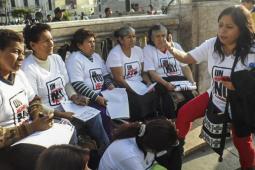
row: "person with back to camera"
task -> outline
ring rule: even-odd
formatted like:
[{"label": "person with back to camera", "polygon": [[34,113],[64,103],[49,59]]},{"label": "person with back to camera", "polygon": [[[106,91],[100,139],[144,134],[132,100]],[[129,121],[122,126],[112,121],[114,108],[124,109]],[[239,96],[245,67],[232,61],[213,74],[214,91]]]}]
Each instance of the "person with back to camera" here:
[{"label": "person with back to camera", "polygon": [[132,27],[126,26],[115,31],[115,36],[117,39],[118,44],[111,50],[107,58],[106,64],[108,69],[111,73],[114,80],[120,87],[126,88],[128,95],[130,114],[131,120],[142,120],[150,116],[155,116],[156,110],[157,99],[154,91],[149,92],[143,95],[137,95],[134,91],[129,85],[126,81],[140,82],[148,87],[151,83],[150,79],[148,74],[143,71],[143,53],[141,48],[135,45],[136,39],[135,31]]},{"label": "person with back to camera", "polygon": [[[191,91],[183,89],[182,91],[178,92],[174,92],[175,86],[170,82],[175,81],[181,81],[188,80],[192,83],[194,83],[192,73],[189,66],[186,64],[181,63],[174,58],[167,49],[165,45],[165,42],[168,37],[167,29],[161,24],[158,24],[151,27],[148,32],[148,45],[144,47],[143,51],[144,55],[144,65],[145,71],[147,71],[152,79],[158,83],[155,88],[157,93],[161,100],[160,107],[161,113],[165,116],[171,119],[175,119],[177,115],[176,114],[177,110],[185,103],[194,97]],[[175,47],[182,50],[181,46],[177,43],[174,43]]]},{"label": "person with back to camera", "polygon": [[87,126],[90,133],[93,138],[95,138],[100,147],[105,148],[105,146],[109,144],[109,140],[105,131],[102,123],[101,116],[97,115],[90,119],[85,122],[81,121],[77,121],[73,116],[74,113],[70,112],[64,112],[60,102],[71,100],[75,104],[83,106],[87,105],[87,98],[77,94],[70,83],[65,64],[59,55],[53,53],[54,42],[51,33],[51,29],[49,25],[45,24],[38,23],[31,26],[26,26],[24,30],[24,35],[27,48],[31,49],[34,52],[28,56],[24,61],[22,68],[29,80],[34,90],[38,96],[40,96],[45,107],[47,108],[57,116],[61,118],[65,118],[71,121],[71,122],[76,128],[78,135],[82,134],[83,126]]},{"label": "person with back to camera", "polygon": [[[0,42],[0,140],[0,165],[1,169],[10,170],[22,169],[33,170],[35,165],[35,162],[40,153],[44,150],[44,147],[30,144],[18,144],[12,147],[11,145],[35,132],[46,130],[53,126],[52,122],[53,114],[45,115],[42,117],[38,117],[43,111],[40,98],[34,93],[24,74],[20,69],[22,62],[24,59],[24,44],[22,36],[12,30],[2,29],[0,32],[1,41]],[[30,116],[31,122],[29,119]]]},{"label": "person with back to camera", "polygon": [[77,93],[86,97],[90,98],[89,106],[93,107],[101,111],[100,113],[103,121],[103,125],[109,138],[111,138],[111,118],[107,115],[106,110],[107,100],[99,93],[106,88],[110,90],[114,88],[114,85],[112,84],[110,76],[106,69],[103,59],[95,52],[95,34],[88,30],[81,28],[76,31],[73,36],[70,47],[71,55],[67,58],[66,63],[67,71],[70,78],[70,81]]},{"label": "person with back to camera", "polygon": [[99,170],[108,170],[112,169],[117,170],[148,170],[152,168],[153,164],[157,161],[161,165],[165,167],[169,170],[180,170],[182,163],[181,154],[179,148],[179,142],[177,138],[177,133],[174,125],[171,121],[164,119],[155,119],[143,123],[135,122],[128,124],[123,124],[117,129],[115,134],[113,143],[107,148],[100,161]]},{"label": "person with back to camera", "polygon": [[50,147],[42,152],[39,157],[36,164],[36,170],[90,170],[88,167],[88,162],[90,158],[89,155],[89,150],[86,150],[81,148],[77,146],[69,145],[56,145]]},{"label": "person with back to camera", "polygon": [[[213,80],[212,81],[210,89],[206,92],[200,95],[183,106],[179,111],[176,123],[176,128],[179,130],[178,135],[181,141],[184,140],[190,128],[192,122],[196,119],[204,116],[206,108],[207,108],[210,94],[212,94],[212,102],[215,108],[223,112],[224,112],[226,105],[226,95],[236,90],[230,78],[231,71],[234,61],[238,61],[233,72],[249,69],[249,64],[255,62],[254,48],[255,46],[254,42],[255,34],[254,24],[252,20],[250,12],[242,6],[236,6],[224,9],[220,14],[218,18],[218,29],[217,36],[207,40],[198,47],[187,53],[180,51],[173,47],[171,42],[167,42],[168,47],[169,49],[176,59],[184,63],[193,64],[199,63],[203,61],[208,61],[208,70]],[[239,154],[239,159],[242,170],[250,170],[255,169],[255,151],[251,132],[246,126],[237,126],[232,119],[232,132],[233,142]],[[227,109],[229,114],[229,117],[234,119],[235,113],[230,110],[232,109]],[[238,123],[242,125],[242,121]]]}]

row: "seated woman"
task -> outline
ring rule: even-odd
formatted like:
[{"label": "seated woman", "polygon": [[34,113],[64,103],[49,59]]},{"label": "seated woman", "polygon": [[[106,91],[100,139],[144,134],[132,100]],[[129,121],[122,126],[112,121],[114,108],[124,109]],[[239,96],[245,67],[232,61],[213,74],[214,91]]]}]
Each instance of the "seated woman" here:
[{"label": "seated woman", "polygon": [[89,156],[89,151],[81,148],[77,146],[69,145],[55,145],[43,151],[39,157],[37,162],[36,165],[36,170],[89,170],[88,166]]},{"label": "seated woman", "polygon": [[116,133],[114,136],[114,140],[106,150],[101,158],[98,170],[108,170],[112,169],[117,170],[149,170],[153,165],[156,161],[161,165],[165,167],[169,170],[180,170],[182,163],[179,144],[177,137],[177,133],[173,123],[170,121],[163,119],[155,119],[144,123],[140,123],[136,122],[128,124],[124,124],[119,127],[119,129],[116,129]]},{"label": "seated woman", "polygon": [[[1,41],[0,42],[0,140],[0,165],[1,169],[10,170],[19,169],[34,170],[35,162],[44,147],[30,144],[18,144],[12,147],[11,145],[35,132],[49,129],[52,125],[53,114],[47,115],[43,117],[39,117],[39,113],[43,112],[40,99],[35,95],[24,74],[20,69],[22,62],[24,59],[24,47],[23,38],[18,34],[12,30],[2,29],[0,32]],[[30,117],[32,121],[29,121],[29,115]]]},{"label": "seated woman", "polygon": [[[177,94],[173,91],[175,90],[175,86],[169,82],[173,81],[177,81],[188,80],[193,84],[194,82],[191,70],[190,70],[189,66],[181,63],[174,58],[167,49],[166,43],[167,35],[167,29],[162,25],[154,25],[149,29],[148,36],[148,45],[143,49],[144,55],[144,68],[149,74],[153,80],[157,82],[156,89],[157,94],[160,96],[161,101],[160,106],[161,104],[161,112],[165,116],[172,119],[176,118],[176,114],[178,109],[185,103],[194,97],[191,91],[187,90],[186,92],[184,89],[181,93],[177,93],[178,97],[182,95],[177,102],[174,102],[175,98],[171,95]],[[181,45],[174,43],[175,47],[182,50]]]},{"label": "seated woman", "polygon": [[79,94],[89,98],[90,100],[89,106],[93,107],[101,111],[101,115],[103,122],[104,127],[109,137],[111,137],[111,119],[106,113],[106,107],[107,101],[100,93],[103,88],[113,89],[115,87],[112,83],[109,75],[106,70],[104,62],[100,56],[95,52],[95,35],[93,32],[83,29],[78,29],[74,34],[72,39],[70,48],[71,54],[66,60],[66,65],[68,74],[70,78],[72,85],[77,92]]},{"label": "seated woman", "polygon": [[51,33],[51,29],[49,25],[45,24],[38,23],[31,26],[27,26],[24,30],[24,35],[27,48],[31,49],[34,52],[26,58],[23,63],[22,68],[27,76],[36,94],[42,98],[43,104],[50,108],[54,109],[54,115],[60,117],[65,118],[69,120],[73,123],[79,135],[81,130],[84,125],[88,126],[88,129],[92,137],[94,137],[100,146],[104,146],[109,144],[109,140],[105,131],[103,127],[102,122],[100,115],[98,115],[91,119],[85,122],[79,121],[74,121],[77,119],[73,119],[73,113],[69,112],[65,112],[61,106],[61,102],[64,101],[71,100],[75,103],[81,105],[86,105],[86,98],[80,96],[76,94],[69,82],[69,79],[65,65],[65,64],[59,55],[53,54],[53,49],[54,45],[53,40]]},{"label": "seated woman", "polygon": [[141,86],[144,84],[148,86],[152,83],[151,82],[147,74],[143,72],[143,53],[141,48],[135,45],[136,39],[135,30],[131,27],[123,27],[116,31],[115,32],[115,36],[117,39],[118,44],[111,50],[107,58],[106,64],[109,71],[110,70],[114,80],[120,86],[126,88],[128,94],[129,106],[130,110],[131,120],[141,120],[149,116],[153,116],[156,111],[156,94],[152,91],[143,95],[139,95],[135,93],[133,89],[129,86],[128,81],[139,82]]}]

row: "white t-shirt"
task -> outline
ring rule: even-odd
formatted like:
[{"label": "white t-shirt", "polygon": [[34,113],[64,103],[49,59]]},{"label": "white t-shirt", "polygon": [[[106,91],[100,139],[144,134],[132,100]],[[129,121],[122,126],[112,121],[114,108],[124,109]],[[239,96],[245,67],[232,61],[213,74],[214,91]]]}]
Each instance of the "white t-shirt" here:
[{"label": "white t-shirt", "polygon": [[103,75],[104,76],[108,74],[105,64],[103,60],[97,53],[93,53],[91,57],[92,57],[93,61],[84,56],[81,52],[77,51],[78,52],[73,52],[68,58],[66,61],[66,65],[68,73],[71,83],[75,82],[80,81],[84,82],[86,86],[98,93],[100,92],[104,83]]},{"label": "white t-shirt", "polygon": [[36,94],[41,97],[42,103],[50,107],[55,108],[60,107],[60,105],[61,101],[65,101],[68,100],[68,97],[65,90],[65,86],[69,81],[69,80],[66,69],[65,64],[59,55],[53,54],[49,56],[48,57],[49,62],[50,66],[50,70],[49,71],[43,68],[36,62],[35,58],[36,57],[32,54],[25,59],[23,63],[22,68],[28,78],[29,81]]},{"label": "white t-shirt", "polygon": [[33,90],[28,81],[24,73],[20,70],[18,72],[17,70],[15,77],[14,84],[12,85],[1,79],[0,82],[0,126],[5,127],[12,127],[16,125],[17,126],[23,123],[28,121],[28,112],[27,107],[29,106],[29,102],[33,99],[35,95]]},{"label": "white t-shirt", "polygon": [[142,68],[141,64],[143,63],[143,53],[141,48],[137,46],[134,46],[131,50],[131,56],[129,57],[126,56],[122,50],[120,45],[116,45],[110,52],[107,58],[106,65],[109,72],[111,72],[110,68],[115,67],[122,67],[123,69],[123,74],[122,74],[125,80],[138,81],[142,81],[141,72],[142,72]]},{"label": "white t-shirt", "polygon": [[98,170],[144,170],[148,168],[152,163],[154,159],[154,154],[150,153],[148,153],[146,157],[145,157],[143,152],[139,149],[136,143],[135,138],[126,138],[128,139],[123,139],[114,141],[106,150],[101,158]]},{"label": "white t-shirt", "polygon": [[[173,56],[168,50],[164,53],[155,47],[151,45],[146,45],[143,50],[144,56],[144,69],[145,71],[154,70],[158,73],[160,77],[177,76],[183,76],[183,73],[181,67],[183,67],[187,65],[187,64],[180,63],[180,62],[173,57]],[[175,47],[180,50],[183,51],[183,50],[179,44],[175,43],[174,42]]]},{"label": "white t-shirt", "polygon": [[[207,40],[198,47],[197,47],[189,52],[190,55],[199,63],[206,61],[208,62],[208,71],[210,75],[212,78],[211,86],[208,91],[209,95],[210,94],[212,90],[213,98],[213,103],[223,112],[224,112],[226,103],[227,89],[219,82],[213,80],[215,76],[226,76],[230,77],[231,71],[235,57],[233,55],[227,56],[226,55],[224,61],[221,61],[221,59],[218,53],[214,52],[214,45],[216,41],[216,37],[215,37]],[[238,71],[248,69],[249,62],[250,63],[254,63],[255,61],[255,54],[248,54],[248,57],[246,61],[245,60],[245,65],[243,65],[240,60],[235,67],[235,71]]]}]

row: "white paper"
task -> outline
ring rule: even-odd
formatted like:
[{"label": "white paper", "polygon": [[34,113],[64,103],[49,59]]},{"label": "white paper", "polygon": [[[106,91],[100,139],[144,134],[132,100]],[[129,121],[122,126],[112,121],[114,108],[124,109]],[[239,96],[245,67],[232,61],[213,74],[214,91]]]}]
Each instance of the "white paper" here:
[{"label": "white paper", "polygon": [[71,101],[64,101],[66,102],[62,102],[61,104],[63,108],[66,112],[73,112],[74,114],[73,116],[85,122],[86,121],[94,117],[100,113],[100,111],[94,108],[87,106],[80,106],[76,104],[75,104]]},{"label": "white paper", "polygon": [[178,91],[189,90],[193,90],[197,89],[197,86],[188,81],[171,81],[170,83],[174,85],[175,85],[175,87],[174,91]]},{"label": "white paper", "polygon": [[157,83],[154,83],[152,84],[148,87],[143,83],[139,81],[130,81],[126,80],[127,83],[132,90],[139,95],[143,95],[149,92]]},{"label": "white paper", "polygon": [[74,131],[74,127],[69,125],[70,124],[63,124],[55,123],[52,125],[54,126],[49,129],[44,131],[36,132],[25,138],[13,144],[14,145],[20,144],[21,143],[25,143],[38,145],[43,146],[47,148],[53,145],[64,144],[69,144],[69,143]]},{"label": "white paper", "polygon": [[107,101],[107,111],[112,119],[121,118],[128,118],[130,117],[129,112],[129,106],[127,93],[125,88],[115,88],[111,90],[106,90],[101,92],[104,97]]}]

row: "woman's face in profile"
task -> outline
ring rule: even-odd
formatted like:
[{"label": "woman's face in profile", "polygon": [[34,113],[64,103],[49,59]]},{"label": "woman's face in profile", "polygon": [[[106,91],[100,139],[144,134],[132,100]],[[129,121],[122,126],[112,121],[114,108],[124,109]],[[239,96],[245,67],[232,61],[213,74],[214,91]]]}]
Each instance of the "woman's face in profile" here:
[{"label": "woman's face in profile", "polygon": [[24,44],[21,42],[11,42],[11,44],[9,46],[2,50],[0,48],[0,71],[4,73],[8,73],[18,71],[20,68],[24,59]]},{"label": "woman's face in profile", "polygon": [[53,53],[53,50],[54,44],[52,35],[50,31],[47,30],[41,33],[41,34],[38,42],[31,42],[31,46],[33,50],[36,55],[37,58],[42,59],[47,59],[48,56]]}]

